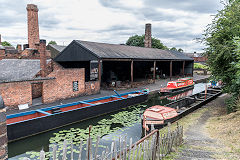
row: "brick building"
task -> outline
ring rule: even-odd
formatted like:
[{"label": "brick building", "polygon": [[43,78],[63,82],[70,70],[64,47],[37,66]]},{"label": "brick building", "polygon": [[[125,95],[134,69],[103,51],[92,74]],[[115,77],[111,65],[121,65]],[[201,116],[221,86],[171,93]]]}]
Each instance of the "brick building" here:
[{"label": "brick building", "polygon": [[[45,52],[40,52],[41,59],[5,59],[0,61],[0,68],[2,68],[0,71],[0,92],[6,105],[10,109],[17,109],[17,106],[22,104],[29,105],[33,105],[36,103],[50,103],[59,100],[78,96],[94,94],[98,93],[100,89],[100,85],[98,81],[85,82],[85,68],[73,69],[68,69],[64,68],[51,60],[46,60],[46,56],[42,55]],[[42,40],[39,42],[43,42]]]},{"label": "brick building", "polygon": [[[50,51],[46,49],[46,40],[40,40],[39,36],[38,15],[38,9],[36,5],[32,4],[27,4],[28,28],[28,44],[24,44],[23,51],[21,45],[18,45],[16,49],[13,47],[5,47],[0,45],[0,93],[8,109],[17,109],[23,105],[26,107],[41,103],[49,103],[63,99],[79,96],[99,93],[100,85],[98,80],[87,82],[85,80],[85,69],[83,68],[71,69],[65,68],[51,60],[51,56]],[[54,46],[54,47],[59,49],[58,45]]]}]

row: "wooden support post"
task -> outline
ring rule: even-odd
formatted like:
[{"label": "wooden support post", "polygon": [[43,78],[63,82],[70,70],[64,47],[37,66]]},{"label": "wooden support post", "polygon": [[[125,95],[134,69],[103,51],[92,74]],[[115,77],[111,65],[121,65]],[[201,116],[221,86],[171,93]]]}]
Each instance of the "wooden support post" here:
[{"label": "wooden support post", "polygon": [[156,75],[156,61],[154,61],[154,66],[153,75],[153,79],[155,83]]},{"label": "wooden support post", "polygon": [[183,74],[183,78],[185,75],[185,61],[183,61],[183,66],[182,70]]},{"label": "wooden support post", "polygon": [[133,59],[131,62],[131,85],[133,82]]},{"label": "wooden support post", "polygon": [[101,72],[102,68],[102,61],[100,60],[98,60],[98,79],[101,86],[101,74],[102,70]]},{"label": "wooden support post", "polygon": [[170,81],[172,78],[172,63],[174,62],[170,61]]}]

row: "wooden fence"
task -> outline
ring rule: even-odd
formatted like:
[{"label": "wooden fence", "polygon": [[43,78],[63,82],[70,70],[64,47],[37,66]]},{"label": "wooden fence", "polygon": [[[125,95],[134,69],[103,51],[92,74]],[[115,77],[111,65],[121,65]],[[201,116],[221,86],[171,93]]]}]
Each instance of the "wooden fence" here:
[{"label": "wooden fence", "polygon": [[[106,147],[102,153],[99,152],[99,145],[100,137],[98,137],[94,147],[93,146],[91,138],[88,138],[87,142],[85,155],[82,154],[83,150],[83,141],[81,141],[78,151],[78,155],[74,154],[73,143],[69,142],[65,140],[63,144],[63,148],[60,155],[57,151],[57,145],[53,145],[52,153],[50,158],[45,158],[45,152],[42,150],[40,153],[40,160],[50,159],[55,160],[68,160],[66,159],[75,160],[83,160],[81,159],[88,160],[141,160],[139,159],[148,160],[159,160],[164,158],[168,154],[175,148],[182,144],[183,140],[183,126],[177,126],[175,130],[171,131],[169,127],[167,134],[160,134],[158,130],[154,130],[149,134],[144,137],[134,144],[132,144],[132,137],[127,144],[126,136],[125,138],[119,138],[119,141],[115,141],[111,143],[111,148]],[[27,157],[25,160],[29,160]]]}]

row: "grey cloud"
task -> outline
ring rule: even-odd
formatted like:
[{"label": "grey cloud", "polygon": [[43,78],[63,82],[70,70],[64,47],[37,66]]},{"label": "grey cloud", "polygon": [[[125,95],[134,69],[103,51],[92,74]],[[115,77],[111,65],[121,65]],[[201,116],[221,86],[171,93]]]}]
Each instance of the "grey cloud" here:
[{"label": "grey cloud", "polygon": [[98,31],[108,32],[108,31],[112,32],[110,31],[126,31],[131,30],[134,28],[132,26],[122,25],[115,25],[111,26],[105,29],[99,30]]},{"label": "grey cloud", "polygon": [[152,7],[156,8],[155,7],[165,8],[176,9],[186,11],[192,11],[202,13],[215,13],[217,9],[221,7],[220,0],[166,0],[143,0],[144,2],[144,6]]},{"label": "grey cloud", "polygon": [[[44,11],[40,12],[38,16],[39,18],[39,23],[40,27],[41,27],[49,29],[53,29],[58,27],[57,26],[60,22],[60,21],[56,16],[54,13],[47,11],[49,12],[42,12]],[[43,10],[45,9],[41,8],[39,9]]]},{"label": "grey cloud", "polygon": [[[24,22],[26,18],[26,7],[26,3],[24,1],[18,0],[14,0],[16,1],[1,1],[0,4],[1,11],[0,16],[0,27],[7,27],[15,25],[17,23],[24,23]],[[23,4],[25,4],[25,5],[22,5]]]},{"label": "grey cloud", "polygon": [[57,20],[54,16],[50,16],[46,17],[44,16],[42,17],[43,16],[39,17],[39,23],[41,28],[44,27],[42,28],[53,29],[58,27],[56,26],[60,23],[58,19]]}]

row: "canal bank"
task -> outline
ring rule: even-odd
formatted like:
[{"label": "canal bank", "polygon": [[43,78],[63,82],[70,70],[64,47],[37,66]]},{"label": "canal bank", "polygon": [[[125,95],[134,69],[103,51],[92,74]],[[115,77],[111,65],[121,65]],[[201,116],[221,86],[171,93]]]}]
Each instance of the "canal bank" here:
[{"label": "canal bank", "polygon": [[[7,111],[7,115],[17,113],[33,110],[45,108],[47,107],[60,105],[74,102],[87,100],[97,98],[113,95],[116,94],[112,91],[108,90],[101,90],[99,94],[92,95],[79,97],[66,99],[65,100],[61,100],[53,103],[45,104],[38,105],[32,106],[30,108],[22,110],[11,110]],[[133,88],[124,90],[118,91],[118,93],[133,92],[131,91],[141,90],[147,88],[149,89],[149,95],[153,95],[159,92],[160,90],[160,88],[166,87],[167,83],[168,83],[169,79],[159,79],[161,80],[156,80],[155,83],[146,85],[145,86],[141,86],[137,88]],[[209,75],[200,75],[194,74],[193,79],[195,83],[195,84],[205,82],[211,76]],[[172,80],[176,80],[179,78],[172,78]]]}]

